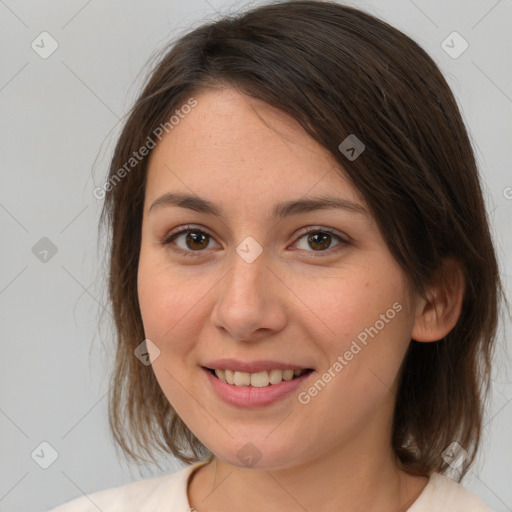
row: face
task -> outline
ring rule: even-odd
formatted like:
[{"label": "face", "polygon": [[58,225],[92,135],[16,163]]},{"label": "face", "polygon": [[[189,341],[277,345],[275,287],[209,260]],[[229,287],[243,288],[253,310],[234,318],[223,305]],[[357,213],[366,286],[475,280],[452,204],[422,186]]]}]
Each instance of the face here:
[{"label": "face", "polygon": [[[164,394],[191,431],[222,461],[240,467],[247,465],[247,455],[252,456],[252,467],[273,469],[300,464],[341,451],[388,449],[397,376],[415,324],[403,273],[391,255],[361,196],[344,176],[344,171],[296,122],[275,109],[228,88],[194,95],[198,104],[163,137],[151,154],[146,185],[138,279],[138,293],[146,338],[152,341],[153,369]],[[269,362],[266,369],[312,369],[295,379],[258,388],[269,376],[279,380],[279,372],[233,375],[240,385],[253,377],[254,386],[238,386],[222,382],[205,369],[221,358],[234,361],[217,363],[220,368],[247,369],[243,363]],[[168,194],[190,195],[194,200],[177,204]],[[320,203],[296,203],[320,197]],[[208,211],[198,198],[212,204]],[[335,199],[330,207],[326,197]]]}]

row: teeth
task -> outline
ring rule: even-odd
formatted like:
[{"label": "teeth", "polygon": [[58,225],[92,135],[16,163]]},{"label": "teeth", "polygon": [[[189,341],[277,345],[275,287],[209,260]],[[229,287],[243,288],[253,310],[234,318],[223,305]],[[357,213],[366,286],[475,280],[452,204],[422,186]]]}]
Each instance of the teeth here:
[{"label": "teeth", "polygon": [[279,382],[292,380],[294,377],[298,377],[305,373],[306,369],[294,370],[288,369],[284,370],[278,369],[273,369],[269,371],[262,371],[253,373],[234,371],[227,369],[215,369],[215,375],[222,381],[235,386],[244,387],[250,386],[255,387],[265,387],[269,385],[279,384]]},{"label": "teeth", "polygon": [[234,374],[234,384],[237,386],[249,386],[250,384],[251,379],[251,375],[248,373],[235,371]]},{"label": "teeth", "polygon": [[286,381],[293,379],[294,375],[294,371],[289,369],[285,370],[284,369],[283,376],[283,380],[287,380]]},{"label": "teeth", "polygon": [[279,369],[274,369],[269,372],[269,380],[271,384],[277,384],[281,382],[282,380],[283,375],[283,371]]},{"label": "teeth", "polygon": [[234,383],[234,371],[227,369],[224,371],[225,377],[225,381],[229,384],[233,385]]},{"label": "teeth", "polygon": [[263,371],[259,372],[250,374],[250,382],[251,386],[256,387],[265,387],[269,385],[269,375],[267,371]]}]

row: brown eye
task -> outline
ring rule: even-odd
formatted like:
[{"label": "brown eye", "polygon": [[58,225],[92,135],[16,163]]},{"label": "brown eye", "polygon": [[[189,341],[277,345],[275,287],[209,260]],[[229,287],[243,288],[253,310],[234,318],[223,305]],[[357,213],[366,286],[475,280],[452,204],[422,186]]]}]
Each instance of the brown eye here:
[{"label": "brown eye", "polygon": [[187,226],[179,231],[170,235],[163,241],[163,245],[175,246],[171,248],[178,252],[180,252],[187,256],[194,256],[193,252],[198,253],[205,252],[213,238],[207,233],[201,230]]},{"label": "brown eye", "polygon": [[209,239],[209,235],[199,232],[191,231],[186,234],[185,241],[187,247],[193,250],[198,250],[206,248],[208,245]]},{"label": "brown eye", "polygon": [[[199,256],[209,248],[210,242],[216,243],[211,235],[204,231],[187,225],[177,232],[171,234],[163,241],[163,245],[169,245],[172,250],[180,253],[185,256]],[[341,236],[326,228],[322,229],[317,228],[302,231],[303,233],[295,244],[297,248],[310,253],[325,253],[329,254],[350,243],[341,237]],[[337,242],[333,247],[333,242]]]},{"label": "brown eye", "polygon": [[308,235],[308,242],[313,249],[317,250],[321,250],[326,249],[330,246],[332,238],[331,234],[323,233],[317,233]]},{"label": "brown eye", "polygon": [[337,241],[335,247],[349,244],[342,237],[334,233],[328,229],[320,229],[316,229],[307,231],[303,233],[298,240],[297,244],[297,248],[310,252],[331,252],[327,250],[330,249],[333,242]]}]

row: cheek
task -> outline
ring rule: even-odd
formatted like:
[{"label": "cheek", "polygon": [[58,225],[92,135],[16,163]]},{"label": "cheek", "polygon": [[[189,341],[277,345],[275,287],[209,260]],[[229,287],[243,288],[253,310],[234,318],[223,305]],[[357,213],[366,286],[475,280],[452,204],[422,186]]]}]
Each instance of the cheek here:
[{"label": "cheek", "polygon": [[[335,403],[346,411],[351,411],[356,418],[370,414],[385,397],[394,384],[409,343],[413,320],[405,305],[405,284],[400,270],[391,262],[381,260],[380,264],[356,265],[342,272],[326,274],[313,280],[296,280],[297,286],[294,290],[311,309],[307,314],[310,338],[315,339],[324,356],[320,376],[331,382],[325,387],[324,403]],[[339,413],[332,411],[332,420],[336,423]]]},{"label": "cheek", "polygon": [[191,384],[187,380],[189,376],[186,370],[187,356],[194,346],[193,340],[197,337],[197,329],[200,324],[197,320],[197,305],[202,292],[193,280],[173,271],[164,260],[149,250],[141,249],[138,272],[138,295],[145,336],[158,347],[159,354],[152,364],[152,369],[163,392],[169,402],[182,418],[188,418],[187,411],[190,407],[190,395],[184,392],[184,388],[189,389]]},{"label": "cheek", "polygon": [[294,279],[293,290],[297,298],[297,306],[302,302],[307,308],[310,327],[316,326],[318,334],[328,340],[332,348],[339,349],[361,334],[360,338],[364,341],[364,332],[369,336],[368,330],[375,335],[375,327],[382,335],[386,330],[393,338],[400,330],[399,325],[406,316],[404,300],[405,292],[401,271],[394,265],[384,261],[377,265],[373,261],[371,265],[357,265],[306,278]]},{"label": "cheek", "polygon": [[145,335],[159,347],[161,354],[169,367],[176,368],[179,360],[194,350],[201,335],[201,331],[208,325],[212,298],[216,292],[216,285],[222,276],[208,268],[200,269],[194,265],[177,267],[170,265],[164,253],[143,247],[139,258],[138,279],[138,297]]},{"label": "cheek", "polygon": [[174,337],[179,338],[175,334],[186,324],[187,315],[198,301],[197,295],[201,292],[197,288],[196,282],[170,270],[166,262],[150,251],[142,249],[140,255],[138,273],[138,299],[146,337],[150,339],[163,349],[164,341]]}]

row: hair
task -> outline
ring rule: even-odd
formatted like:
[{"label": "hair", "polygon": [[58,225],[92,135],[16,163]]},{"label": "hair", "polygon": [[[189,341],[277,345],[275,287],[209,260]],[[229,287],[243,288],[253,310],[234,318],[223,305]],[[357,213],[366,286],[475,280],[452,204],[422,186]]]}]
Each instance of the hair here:
[{"label": "hair", "polygon": [[[109,233],[109,299],[114,315],[117,343],[109,406],[109,423],[115,440],[127,458],[139,463],[157,452],[170,453],[189,464],[213,456],[181,420],[164,395],[150,366],[141,365],[133,350],[145,339],[137,292],[137,277],[148,155],[120,177],[120,171],[147,142],[153,133],[196,93],[228,86],[287,113],[343,167],[348,178],[365,199],[390,251],[403,270],[412,290],[427,299],[426,287],[442,279],[444,264],[449,258],[459,264],[466,282],[460,318],[447,336],[438,342],[420,343],[412,340],[402,365],[393,418],[392,445],[398,464],[411,475],[426,475],[448,469],[441,453],[455,440],[469,453],[461,478],[474,459],[481,437],[484,400],[488,392],[502,287],[473,150],[455,98],[437,65],[419,45],[396,28],[358,9],[328,1],[285,1],[257,7],[245,12],[228,15],[194,29],[169,45],[150,73],[135,104],[128,113],[112,157],[100,225],[106,225]],[[352,133],[365,144],[365,152],[351,162],[343,156],[337,146]]]}]

